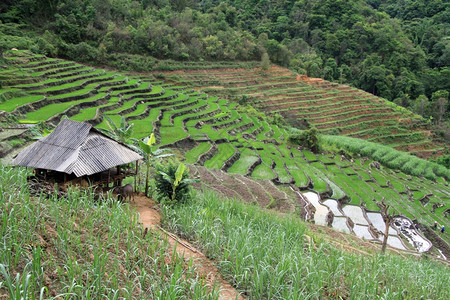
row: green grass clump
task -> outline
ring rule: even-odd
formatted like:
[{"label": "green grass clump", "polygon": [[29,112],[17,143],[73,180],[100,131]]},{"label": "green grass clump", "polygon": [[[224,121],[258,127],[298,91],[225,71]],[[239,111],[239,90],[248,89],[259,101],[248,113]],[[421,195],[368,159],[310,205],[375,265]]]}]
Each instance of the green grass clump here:
[{"label": "green grass clump", "polygon": [[[216,130],[213,129],[211,124],[204,124],[200,130],[200,132],[201,132],[209,138],[213,142],[218,140],[223,139],[223,136],[219,134]],[[189,130],[193,127],[188,127],[188,131]]]},{"label": "green grass clump", "polygon": [[253,171],[251,175],[253,177],[263,179],[268,179],[270,180],[275,178],[276,176],[271,167],[273,163],[273,161],[269,156],[265,155],[265,151],[258,151],[259,156],[262,160],[261,164],[257,165],[255,169]]},{"label": "green grass clump", "polygon": [[[108,114],[108,117],[116,124],[120,124],[121,120],[121,116],[117,114]],[[99,128],[106,129],[110,130],[111,129],[106,118],[104,118],[102,122],[95,127]]]},{"label": "green grass clump", "polygon": [[109,99],[109,102],[103,105],[95,106],[83,109],[77,114],[71,117],[70,119],[81,122],[95,118],[97,111],[99,108],[109,106],[114,104],[117,103],[118,99],[117,97],[113,97]]},{"label": "green grass clump", "polygon": [[266,179],[271,180],[275,178],[276,176],[270,166],[267,165],[263,163],[258,165],[257,165],[255,169],[253,171],[251,175],[251,176],[255,178]]},{"label": "green grass clump", "polygon": [[140,139],[149,136],[153,131],[153,123],[157,118],[161,111],[157,108],[153,109],[151,109],[148,117],[143,119],[134,120],[129,123],[133,123],[134,125],[133,137],[136,138]]},{"label": "green grass clump", "polygon": [[240,151],[241,154],[239,160],[238,160],[232,165],[228,171],[228,172],[233,173],[241,174],[242,175],[246,175],[250,166],[257,162],[259,158],[256,153],[252,150],[247,148],[244,149]]},{"label": "green grass clump", "polygon": [[185,138],[189,136],[188,135],[183,129],[184,128],[176,127],[162,127],[160,128],[161,138],[161,145],[165,145],[170,144]]},{"label": "green grass clump", "polygon": [[18,120],[18,123],[21,124],[38,124],[39,122],[40,121],[26,120]]},{"label": "green grass clump", "polygon": [[205,281],[197,277],[192,261],[187,263],[174,252],[169,251],[168,244],[158,233],[151,231],[144,237],[137,213],[128,205],[109,198],[99,202],[94,199],[94,194],[89,190],[69,189],[67,196],[58,199],[56,194],[46,197],[31,197],[26,179],[28,172],[23,168],[11,168],[0,165],[0,269],[0,294],[11,299],[47,299],[51,298],[80,299],[218,299],[217,292],[205,287]]},{"label": "green grass clump", "polygon": [[270,164],[274,161],[273,170],[278,177],[279,182],[288,183],[293,179],[285,167],[285,160],[281,157],[281,153],[275,145],[271,144],[263,144],[261,143],[259,147],[263,148],[265,150],[259,151],[260,158],[261,156],[263,160],[263,163]]},{"label": "green grass clump", "polygon": [[71,119],[75,121],[82,122],[92,119],[95,117],[98,107],[94,107],[96,108],[90,108],[82,110],[81,112],[70,118]]},{"label": "green grass clump", "polygon": [[317,158],[311,151],[307,150],[301,150],[301,151],[303,154],[305,158],[308,162],[314,162],[318,160]]},{"label": "green grass clump", "polygon": [[[234,200],[221,199],[212,193],[198,194],[193,197],[197,200],[170,209],[164,207],[165,223],[166,228],[184,236],[203,249],[207,256],[217,261],[218,267],[226,278],[250,299],[329,299],[331,294],[333,299],[369,299],[382,297],[386,299],[409,299],[447,299],[450,295],[447,279],[449,272],[447,268],[439,263],[428,260],[420,260],[389,255],[379,255],[365,256],[337,249],[308,231],[304,223],[294,216],[283,217]],[[313,245],[305,243],[304,234],[312,235]]]}]

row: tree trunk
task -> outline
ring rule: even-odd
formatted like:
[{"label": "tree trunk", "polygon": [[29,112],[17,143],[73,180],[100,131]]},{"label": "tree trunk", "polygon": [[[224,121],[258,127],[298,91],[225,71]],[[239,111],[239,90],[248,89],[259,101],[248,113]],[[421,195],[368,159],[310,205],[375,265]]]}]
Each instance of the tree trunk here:
[{"label": "tree trunk", "polygon": [[147,165],[146,175],[145,190],[145,196],[148,197],[148,185],[149,175],[149,171],[150,167],[148,166]]},{"label": "tree trunk", "polygon": [[385,224],[386,228],[385,229],[383,241],[382,246],[382,252],[384,255],[387,245],[388,235],[390,223],[388,218],[386,221],[385,219]]},{"label": "tree trunk", "polygon": [[379,206],[382,217],[385,224],[385,229],[383,241],[382,246],[382,252],[384,255],[387,245],[389,228],[393,218],[393,217],[394,216],[389,214],[389,205],[384,204],[384,197],[381,202],[377,202],[378,207]]}]

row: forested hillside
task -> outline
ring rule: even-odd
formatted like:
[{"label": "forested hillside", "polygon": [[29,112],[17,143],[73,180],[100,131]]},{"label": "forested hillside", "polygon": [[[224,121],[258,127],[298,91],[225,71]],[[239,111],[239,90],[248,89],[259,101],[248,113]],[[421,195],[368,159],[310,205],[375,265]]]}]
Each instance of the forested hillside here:
[{"label": "forested hillside", "polygon": [[267,52],[272,62],[289,67],[301,74],[349,84],[393,101],[441,124],[448,112],[450,41],[448,37],[450,7],[446,1],[404,0],[400,1],[360,0],[267,1],[247,0],[242,1],[122,0],[4,0],[0,5],[1,34],[0,43],[1,48],[31,48],[34,52],[98,64],[106,64],[121,68],[148,70],[154,68],[158,59],[193,60],[258,60]]}]

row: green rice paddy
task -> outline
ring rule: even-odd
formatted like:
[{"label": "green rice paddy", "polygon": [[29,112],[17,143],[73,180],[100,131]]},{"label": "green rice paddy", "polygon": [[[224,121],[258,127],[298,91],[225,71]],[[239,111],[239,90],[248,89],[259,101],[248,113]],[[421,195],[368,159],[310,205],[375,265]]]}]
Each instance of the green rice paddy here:
[{"label": "green rice paddy", "polygon": [[[234,155],[240,154],[239,158],[229,167],[228,172],[245,175],[250,172],[252,177],[273,180],[283,184],[291,183],[300,188],[310,187],[319,193],[357,205],[361,205],[370,210],[379,210],[375,202],[384,199],[400,214],[417,219],[421,222],[431,225],[435,220],[441,224],[448,224],[448,218],[442,213],[450,207],[449,169],[420,159],[386,146],[358,139],[340,136],[321,136],[321,143],[345,149],[355,155],[365,157],[350,160],[324,153],[315,153],[287,144],[288,131],[270,122],[269,118],[262,117],[237,104],[216,96],[210,97],[205,94],[155,81],[154,78],[139,78],[93,69],[86,73],[71,75],[81,70],[65,71],[74,65],[50,59],[41,72],[54,70],[52,75],[44,76],[35,70],[36,83],[8,87],[8,90],[26,87],[22,96],[13,98],[0,103],[0,109],[9,112],[28,107],[28,111],[18,117],[20,122],[33,122],[44,121],[68,112],[71,119],[79,121],[89,120],[97,124],[98,128],[108,128],[106,121],[101,119],[100,107],[118,125],[123,115],[129,123],[134,123],[134,138],[142,139],[154,132],[160,135],[160,146],[167,145],[186,139],[193,143],[189,149],[179,149],[184,153],[187,163],[194,163],[215,145],[219,151],[205,162],[205,167],[220,169]],[[262,84],[254,86],[254,93],[269,97],[282,97],[277,88]],[[286,87],[286,97],[303,93],[314,94],[318,89],[300,82],[298,88]],[[77,84],[96,78],[106,80],[111,86],[98,87],[99,83],[92,83],[78,90]],[[433,210],[432,203],[444,203],[443,207]],[[49,103],[39,108],[33,108],[29,104],[44,103]],[[77,76],[83,76],[87,74],[93,75],[88,79],[76,80]],[[378,161],[383,165],[379,170],[373,166],[373,161]],[[424,205],[419,200],[426,196],[430,204]],[[412,138],[416,139],[421,133],[413,133]],[[317,101],[326,97],[318,95]],[[382,129],[378,134],[387,135]],[[48,91],[59,95],[47,95]],[[50,85],[60,81],[61,85]],[[329,93],[338,94],[335,90]],[[66,79],[74,80],[67,83]],[[311,105],[314,99],[309,99]],[[64,77],[57,78],[58,74]]]}]

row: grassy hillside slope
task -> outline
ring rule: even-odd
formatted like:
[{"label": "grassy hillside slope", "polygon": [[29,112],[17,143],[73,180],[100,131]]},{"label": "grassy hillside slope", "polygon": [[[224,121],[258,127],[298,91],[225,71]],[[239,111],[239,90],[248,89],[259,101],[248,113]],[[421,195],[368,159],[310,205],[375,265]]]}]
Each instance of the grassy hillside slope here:
[{"label": "grassy hillside slope", "polygon": [[[312,231],[295,217],[282,217],[239,202],[219,198],[213,194],[205,194],[196,196],[196,201],[164,211],[167,217],[167,228],[187,237],[204,249],[208,256],[217,260],[220,269],[234,285],[250,299],[369,299],[373,298],[406,299],[425,297],[444,299],[450,295],[450,290],[445,283],[445,279],[435,277],[431,274],[447,276],[449,271],[447,267],[441,266],[433,267],[423,260],[417,261],[392,256],[384,257],[367,250],[360,252],[354,248],[338,243],[345,250],[339,250],[326,237],[322,240],[321,234]],[[422,277],[421,273],[431,275]],[[345,238],[340,237],[341,243]],[[358,253],[365,253],[364,257]]]}]

